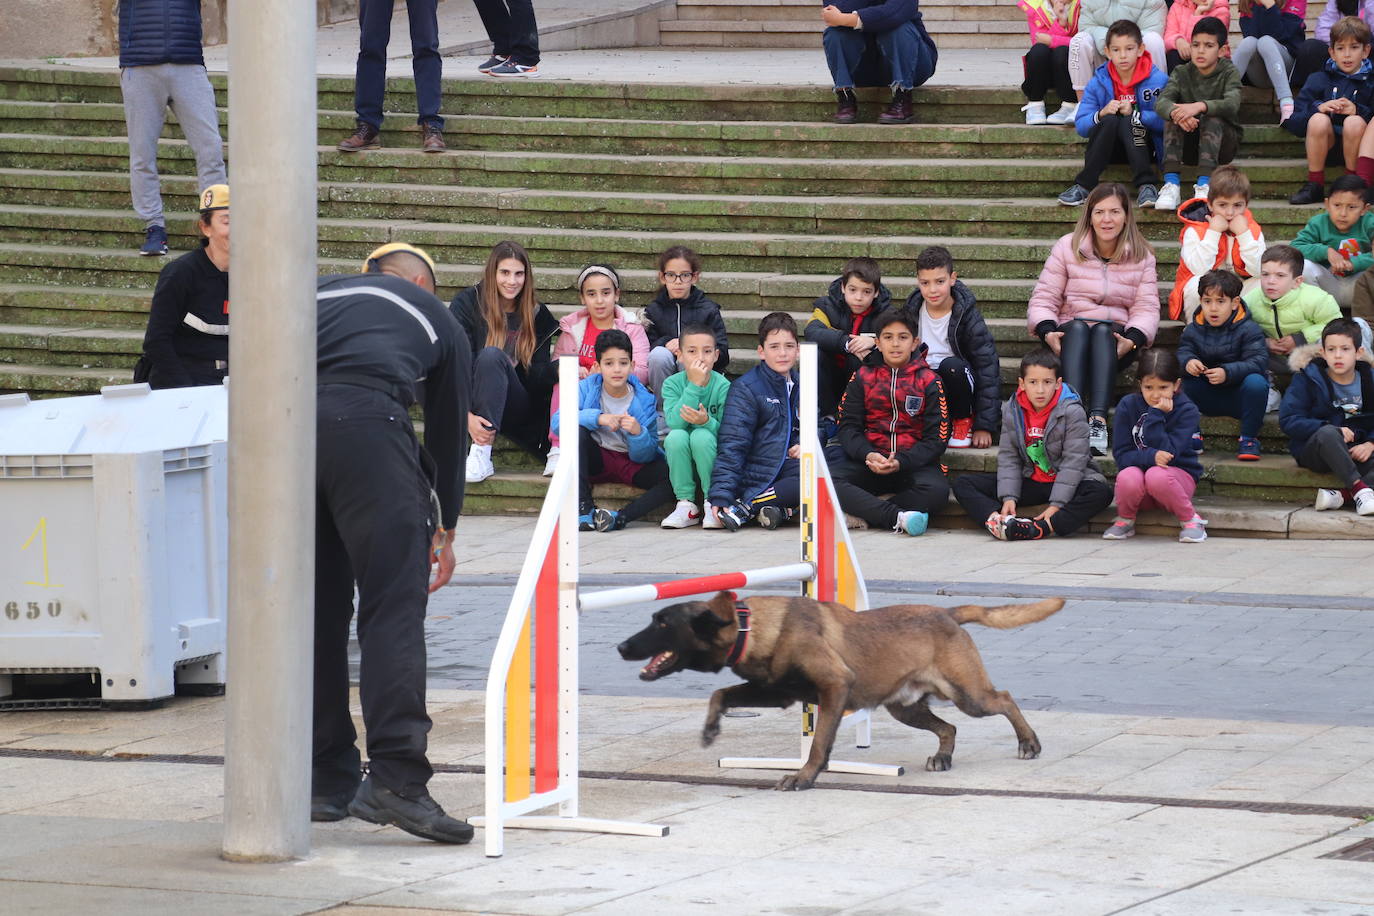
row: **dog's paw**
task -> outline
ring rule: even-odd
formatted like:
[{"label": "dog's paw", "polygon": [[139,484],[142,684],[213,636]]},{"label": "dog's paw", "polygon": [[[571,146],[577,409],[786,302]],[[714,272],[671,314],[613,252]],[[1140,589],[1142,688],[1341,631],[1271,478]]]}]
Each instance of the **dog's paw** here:
[{"label": "dog's paw", "polygon": [[925,767],[926,771],[939,772],[948,771],[952,766],[952,759],[950,754],[937,754],[928,758]]},{"label": "dog's paw", "polygon": [[1018,759],[1036,759],[1040,754],[1041,750],[1041,746],[1037,738],[1033,736],[1028,740],[1023,740],[1018,742]]},{"label": "dog's paw", "polygon": [[814,785],[815,777],[809,777],[803,776],[800,772],[783,776],[776,785],[775,789],[781,791],[800,791],[808,789]]},{"label": "dog's paw", "polygon": [[700,737],[700,742],[702,747],[709,747],[720,734],[720,726],[716,721],[703,726]]}]

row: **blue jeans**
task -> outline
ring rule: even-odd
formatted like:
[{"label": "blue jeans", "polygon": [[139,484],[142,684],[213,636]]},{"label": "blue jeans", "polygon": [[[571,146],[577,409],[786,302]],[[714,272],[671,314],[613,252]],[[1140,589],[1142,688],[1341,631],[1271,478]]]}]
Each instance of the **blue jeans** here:
[{"label": "blue jeans", "polygon": [[[891,30],[875,35],[847,27],[828,27],[823,34],[823,46],[835,89],[850,89],[860,86],[890,86],[894,89],[912,90],[923,50],[916,28],[910,21]],[[870,37],[875,38],[881,60],[875,60],[873,55],[865,56]]]},{"label": "blue jeans", "polygon": [[1263,420],[1268,393],[1269,382],[1263,373],[1252,373],[1245,376],[1239,385],[1212,385],[1203,377],[1184,376],[1183,391],[1197,406],[1202,416],[1229,416],[1240,420],[1240,435],[1244,437],[1258,437]]},{"label": "blue jeans", "polygon": [[[394,0],[359,0],[360,44],[355,80],[355,111],[359,119],[379,129],[382,123],[386,73],[386,53],[389,42]],[[432,124],[442,130],[444,122],[440,115],[442,62],[439,53],[436,0],[407,0],[407,10],[413,59],[413,71],[420,124]]]}]

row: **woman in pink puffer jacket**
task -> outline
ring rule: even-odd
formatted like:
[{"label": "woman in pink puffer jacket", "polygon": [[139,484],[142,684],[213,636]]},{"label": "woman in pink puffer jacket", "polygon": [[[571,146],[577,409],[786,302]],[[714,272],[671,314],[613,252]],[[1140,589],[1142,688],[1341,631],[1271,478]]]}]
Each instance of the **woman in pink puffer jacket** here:
[{"label": "woman in pink puffer jacket", "polygon": [[1028,307],[1028,328],[1061,359],[1062,377],[1086,401],[1091,446],[1105,453],[1107,446],[1107,413],[1117,373],[1134,359],[1136,351],[1152,343],[1161,317],[1155,255],[1136,223],[1128,190],[1119,183],[1099,183],[1089,196],[1074,231],[1060,238],[1055,244],[1032,293]]}]

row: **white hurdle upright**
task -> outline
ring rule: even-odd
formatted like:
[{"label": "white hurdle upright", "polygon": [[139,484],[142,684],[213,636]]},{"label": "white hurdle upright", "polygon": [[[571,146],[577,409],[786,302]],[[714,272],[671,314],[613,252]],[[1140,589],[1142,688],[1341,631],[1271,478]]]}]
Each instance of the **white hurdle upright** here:
[{"label": "white hurdle upright", "polygon": [[[659,837],[667,835],[667,826],[582,817],[579,813],[578,719],[578,612],[785,582],[802,582],[803,593],[821,600],[838,600],[858,610],[867,609],[867,592],[817,437],[816,391],[817,357],[814,345],[801,346],[801,477],[802,481],[801,562],[738,572],[579,593],[578,536],[578,455],[577,362],[574,356],[559,359],[561,458],[551,481],[497,643],[487,681],[485,708],[485,815],[470,821],[485,828],[485,854],[494,857],[503,854],[505,828],[553,829]],[[815,722],[815,708],[804,709],[800,758],[723,758],[722,766],[795,770],[808,755]],[[829,771],[890,776],[902,774],[901,766],[831,761]],[[846,718],[858,728],[858,747],[870,746],[869,714],[861,711]],[[533,816],[529,813],[557,805],[557,815]]]}]

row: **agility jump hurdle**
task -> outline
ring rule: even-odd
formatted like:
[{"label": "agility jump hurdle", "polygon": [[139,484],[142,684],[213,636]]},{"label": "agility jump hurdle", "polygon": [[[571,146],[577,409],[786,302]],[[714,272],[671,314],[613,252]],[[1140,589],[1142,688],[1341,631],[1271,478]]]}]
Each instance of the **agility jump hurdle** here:
[{"label": "agility jump hurdle", "polygon": [[[802,345],[800,407],[802,502],[800,533],[803,561],[799,563],[579,594],[578,533],[578,435],[564,432],[560,462],[550,483],[495,650],[487,682],[485,709],[485,816],[471,820],[486,829],[485,853],[493,857],[503,854],[505,827],[550,829],[660,837],[668,833],[667,826],[581,817],[579,812],[578,719],[578,612],[784,582],[802,582],[804,594],[822,600],[838,600],[857,610],[867,609],[867,592],[817,437],[815,346]],[[808,754],[815,721],[814,706],[804,709],[800,759],[722,758],[722,766],[795,770]],[[567,432],[578,429],[577,399],[565,395],[578,385],[576,358],[564,357],[559,360],[559,380],[565,394],[560,403],[560,427]],[[902,767],[831,761],[828,771],[900,776]],[[859,729],[857,746],[870,744],[869,714],[861,711],[846,718]],[[529,816],[532,812],[558,805],[557,815]]]}]

